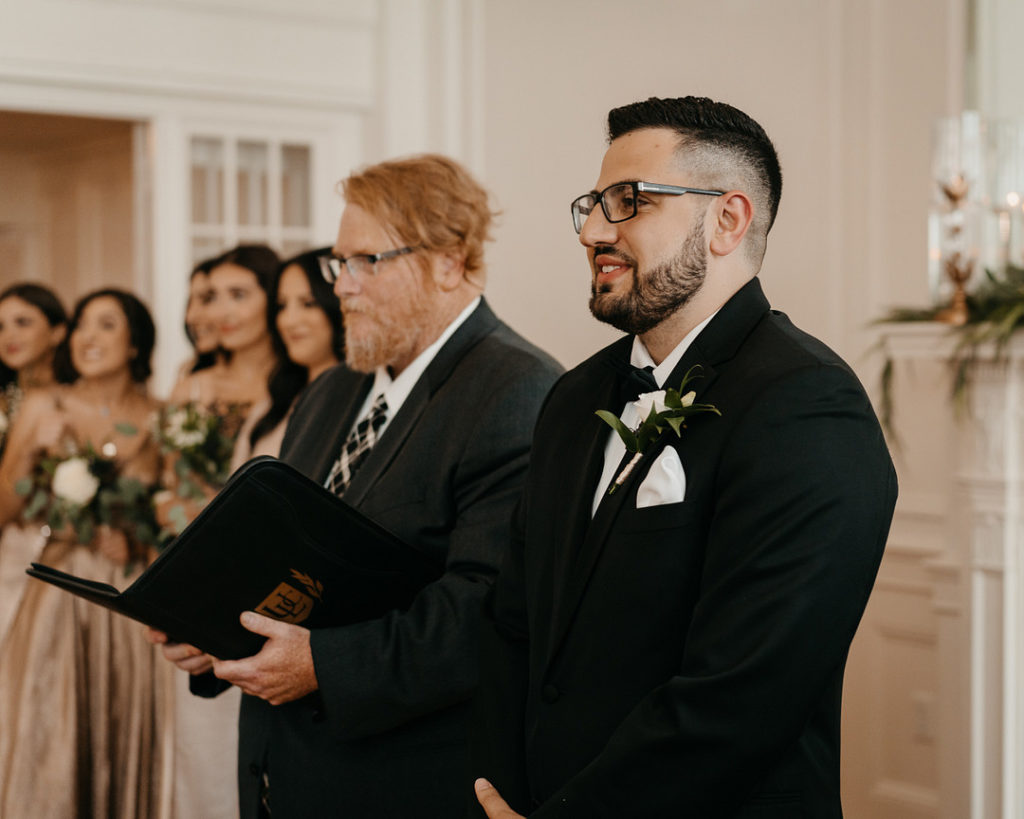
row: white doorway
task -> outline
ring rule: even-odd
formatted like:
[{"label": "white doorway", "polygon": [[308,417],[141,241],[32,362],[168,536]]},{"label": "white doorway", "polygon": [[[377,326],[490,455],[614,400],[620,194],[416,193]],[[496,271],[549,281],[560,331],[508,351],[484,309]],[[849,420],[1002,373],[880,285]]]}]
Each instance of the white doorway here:
[{"label": "white doorway", "polygon": [[148,249],[140,246],[140,191],[148,188],[148,180],[139,179],[138,153],[146,125],[130,120],[0,110],[0,278],[5,286],[16,281],[35,281],[52,287],[70,307],[78,296],[102,286],[115,286],[147,294],[138,259],[147,257]]}]

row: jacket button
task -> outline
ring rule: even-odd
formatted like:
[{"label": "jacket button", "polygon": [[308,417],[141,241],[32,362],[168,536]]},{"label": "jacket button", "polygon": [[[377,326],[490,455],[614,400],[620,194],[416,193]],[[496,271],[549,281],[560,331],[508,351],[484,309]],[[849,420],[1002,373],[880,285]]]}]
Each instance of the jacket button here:
[{"label": "jacket button", "polygon": [[260,776],[260,767],[255,763],[251,763],[248,767],[250,773],[255,776]]},{"label": "jacket button", "polygon": [[560,693],[559,689],[554,684],[547,684],[543,686],[541,693],[541,697],[544,702],[550,704],[555,702],[559,699]]}]

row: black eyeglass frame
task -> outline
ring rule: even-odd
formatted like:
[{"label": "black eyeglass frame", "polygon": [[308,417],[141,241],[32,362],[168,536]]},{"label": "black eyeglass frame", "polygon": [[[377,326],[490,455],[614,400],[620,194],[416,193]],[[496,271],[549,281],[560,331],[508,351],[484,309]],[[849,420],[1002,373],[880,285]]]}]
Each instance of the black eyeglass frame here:
[{"label": "black eyeglass frame", "polygon": [[[595,204],[599,203],[606,219],[610,223],[620,223],[635,217],[638,212],[637,193],[653,193],[677,196],[689,193],[716,196],[724,195],[724,191],[701,189],[640,181],[626,181],[612,184],[598,193],[590,192],[582,195],[573,200],[570,205],[574,228],[578,235],[581,231],[585,219],[593,209],[593,205],[585,216],[578,206],[582,200],[593,198]],[[627,216],[616,219],[612,217],[608,210],[604,197],[608,190],[629,185],[632,189],[633,195],[633,203],[632,212]]]},{"label": "black eyeglass frame", "polygon": [[341,268],[345,269],[354,280],[358,281],[357,271],[353,270],[349,263],[354,260],[365,260],[372,270],[372,275],[376,275],[376,263],[412,253],[422,249],[420,246],[407,246],[371,254],[355,254],[349,257],[345,257],[330,253],[319,256],[321,274],[327,283],[333,286],[341,274]]}]

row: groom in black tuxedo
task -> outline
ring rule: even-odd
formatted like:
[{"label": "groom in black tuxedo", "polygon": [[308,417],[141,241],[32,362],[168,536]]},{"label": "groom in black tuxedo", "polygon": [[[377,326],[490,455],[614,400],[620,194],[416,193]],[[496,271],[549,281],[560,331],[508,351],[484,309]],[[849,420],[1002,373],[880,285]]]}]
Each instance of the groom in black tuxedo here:
[{"label": "groom in black tuxedo", "polygon": [[[769,307],[757,276],[780,198],[781,174],[774,147],[759,124],[729,105],[694,98],[646,100],[609,113],[609,145],[595,189],[571,203],[575,226],[591,263],[593,315],[628,334],[565,375],[551,393],[538,420],[525,492],[515,517],[513,545],[489,599],[471,759],[474,816],[599,819],[686,817],[840,817],[839,746],[841,687],[846,656],[879,567],[896,497],[896,475],[872,407],[854,373],[837,355]],[[663,389],[678,389],[687,372],[694,376],[674,406],[706,404],[676,432],[669,426],[635,457],[596,410],[618,415],[628,435],[651,410],[664,412]]]},{"label": "groom in black tuxedo", "polygon": [[[482,297],[484,282],[483,247],[491,221],[487,194],[464,168],[443,156],[429,155],[380,163],[351,175],[341,183],[346,203],[333,253],[321,262],[340,299],[345,329],[346,364],[325,372],[301,395],[286,430],[281,457],[420,550],[436,564],[438,579],[424,587],[407,609],[351,626],[310,630],[246,612],[242,625],[269,638],[254,658],[213,663],[213,674],[193,678],[193,692],[211,696],[231,682],[244,690],[239,727],[239,795],[243,818],[306,819],[321,817],[436,819],[463,813],[469,702],[477,682],[480,606],[509,542],[509,521],[525,475],[531,434],[542,401],[562,368],[497,318]],[[164,652],[191,673],[206,671],[212,660],[173,645]]]}]

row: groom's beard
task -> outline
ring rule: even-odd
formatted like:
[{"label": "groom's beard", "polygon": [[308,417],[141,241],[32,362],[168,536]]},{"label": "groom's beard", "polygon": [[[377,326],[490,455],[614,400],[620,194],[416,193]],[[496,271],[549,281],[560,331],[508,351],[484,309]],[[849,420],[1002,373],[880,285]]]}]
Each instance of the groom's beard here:
[{"label": "groom's beard", "polygon": [[625,294],[617,295],[608,288],[600,288],[594,283],[589,304],[592,314],[598,319],[626,333],[642,334],[656,326],[684,306],[702,286],[706,277],[707,261],[703,248],[704,242],[703,213],[694,224],[675,257],[645,272],[637,270],[635,259],[610,247],[595,247],[595,256],[604,253],[612,255],[630,265],[633,273],[632,286]]}]

